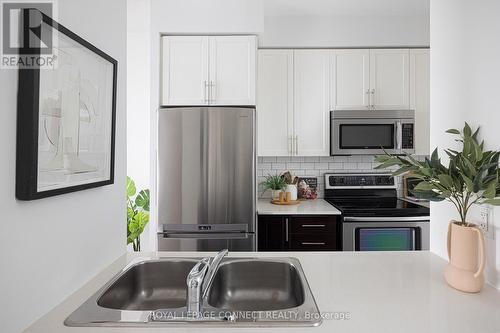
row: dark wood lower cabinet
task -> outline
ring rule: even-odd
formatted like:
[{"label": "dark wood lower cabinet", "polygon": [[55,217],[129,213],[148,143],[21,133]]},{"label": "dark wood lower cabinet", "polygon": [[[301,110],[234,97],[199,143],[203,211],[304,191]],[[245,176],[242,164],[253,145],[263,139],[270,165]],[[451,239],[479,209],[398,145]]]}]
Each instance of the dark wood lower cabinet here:
[{"label": "dark wood lower cabinet", "polygon": [[341,232],[341,228],[339,216],[331,215],[258,215],[258,251],[341,251],[341,242],[340,238]]}]

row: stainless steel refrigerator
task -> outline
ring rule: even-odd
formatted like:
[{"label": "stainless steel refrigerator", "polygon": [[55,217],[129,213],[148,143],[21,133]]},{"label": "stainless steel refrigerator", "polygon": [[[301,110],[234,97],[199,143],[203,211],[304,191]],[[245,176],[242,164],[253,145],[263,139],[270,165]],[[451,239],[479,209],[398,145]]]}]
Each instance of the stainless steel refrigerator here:
[{"label": "stainless steel refrigerator", "polygon": [[256,199],[255,172],[256,159],[255,146],[255,109],[244,107],[180,107],[159,109],[158,124],[158,185],[158,251],[215,251],[227,248],[233,251],[253,251],[255,247],[255,204]]}]

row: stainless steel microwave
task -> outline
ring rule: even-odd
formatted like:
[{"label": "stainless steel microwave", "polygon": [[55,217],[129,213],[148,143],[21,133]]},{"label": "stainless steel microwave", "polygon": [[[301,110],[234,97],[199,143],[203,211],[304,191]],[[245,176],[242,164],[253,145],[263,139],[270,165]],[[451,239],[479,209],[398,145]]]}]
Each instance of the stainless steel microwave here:
[{"label": "stainless steel microwave", "polygon": [[383,154],[384,150],[389,153],[394,154],[414,153],[415,131],[415,119],[414,110],[333,110],[330,115],[330,155],[366,155]]}]

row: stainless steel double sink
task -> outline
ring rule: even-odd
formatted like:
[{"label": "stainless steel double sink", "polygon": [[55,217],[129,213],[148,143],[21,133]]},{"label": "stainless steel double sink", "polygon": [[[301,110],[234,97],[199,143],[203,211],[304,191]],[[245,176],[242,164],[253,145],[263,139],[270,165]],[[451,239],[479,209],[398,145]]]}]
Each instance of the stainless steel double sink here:
[{"label": "stainless steel double sink", "polygon": [[229,325],[256,326],[316,326],[321,324],[321,316],[299,261],[294,258],[230,258],[223,259],[207,297],[203,301],[203,312],[195,318],[186,315],[185,311],[187,291],[186,276],[199,260],[182,258],[148,258],[129,265],[85,302],[66,319],[65,326],[133,326],[162,325],[216,325],[225,326]]}]

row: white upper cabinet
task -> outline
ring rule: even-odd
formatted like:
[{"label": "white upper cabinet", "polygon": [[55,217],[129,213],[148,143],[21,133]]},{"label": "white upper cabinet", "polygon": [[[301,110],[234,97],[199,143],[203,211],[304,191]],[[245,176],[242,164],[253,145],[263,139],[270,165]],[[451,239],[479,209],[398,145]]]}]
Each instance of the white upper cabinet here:
[{"label": "white upper cabinet", "polygon": [[330,108],[333,110],[358,110],[370,108],[369,89],[369,71],[370,51],[366,49],[354,49],[350,50],[333,50],[331,56],[331,104]]},{"label": "white upper cabinet", "polygon": [[370,52],[370,91],[371,105],[372,109],[409,109],[409,49],[372,49]]},{"label": "white upper cabinet", "polygon": [[430,155],[430,66],[429,49],[412,49],[410,52],[410,109],[415,110],[415,126],[416,130],[415,137],[415,154],[420,155]]},{"label": "white upper cabinet", "polygon": [[164,36],[162,40],[162,88],[161,105],[255,105],[256,46],[256,36]]},{"label": "white upper cabinet", "polygon": [[258,156],[287,156],[292,154],[293,116],[293,50],[259,50],[258,53],[257,115],[258,123]]},{"label": "white upper cabinet", "polygon": [[208,100],[208,37],[204,36],[166,36],[162,38],[162,97],[161,99],[162,105],[200,105],[207,104]]},{"label": "white upper cabinet", "polygon": [[210,85],[211,89],[210,104],[215,105],[255,105],[255,87],[256,65],[256,36],[215,36],[210,38]]},{"label": "white upper cabinet", "polygon": [[329,85],[330,73],[329,60],[330,50],[294,50],[294,136],[293,140],[295,155],[306,156],[325,156],[329,155],[329,100],[330,89]]}]

